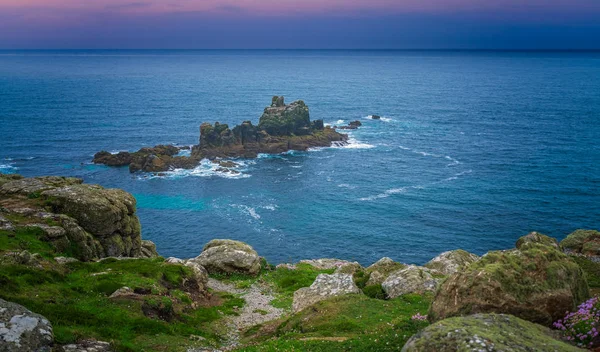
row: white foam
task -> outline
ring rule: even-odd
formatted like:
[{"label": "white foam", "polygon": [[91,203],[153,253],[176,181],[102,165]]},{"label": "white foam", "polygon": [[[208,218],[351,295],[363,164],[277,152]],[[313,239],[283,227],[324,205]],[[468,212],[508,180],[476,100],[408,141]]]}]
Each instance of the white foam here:
[{"label": "white foam", "polygon": [[275,211],[278,207],[277,205],[273,205],[269,204],[270,205],[261,206],[262,209],[271,210],[271,211]]},{"label": "white foam", "polygon": [[346,143],[336,143],[334,142],[330,148],[337,149],[368,149],[375,148],[375,145],[369,144],[358,140],[351,134],[349,134],[349,137]]},{"label": "white foam", "polygon": [[351,189],[356,189],[356,186],[355,186],[348,184],[341,184],[337,185],[337,187]]},{"label": "white foam", "polygon": [[[394,121],[394,119],[387,117],[381,116],[379,120],[385,122],[389,122]],[[374,120],[373,117],[373,115],[369,115],[365,117],[362,118],[366,119],[369,119]]]},{"label": "white foam", "polygon": [[251,177],[251,175],[246,173],[248,164],[249,165],[254,163],[251,161],[234,160],[234,162],[239,165],[228,169],[237,171],[238,173],[219,171],[217,170],[221,168],[218,163],[214,163],[207,159],[203,159],[198,166],[192,169],[176,169],[151,175],[140,176],[140,178],[168,178],[197,177],[219,177],[231,179],[239,179]]},{"label": "white foam", "polygon": [[250,216],[256,220],[260,220],[261,216],[256,212],[255,208],[247,206],[248,205],[242,205],[232,204],[231,206],[239,209],[243,212],[242,213],[246,214]]}]

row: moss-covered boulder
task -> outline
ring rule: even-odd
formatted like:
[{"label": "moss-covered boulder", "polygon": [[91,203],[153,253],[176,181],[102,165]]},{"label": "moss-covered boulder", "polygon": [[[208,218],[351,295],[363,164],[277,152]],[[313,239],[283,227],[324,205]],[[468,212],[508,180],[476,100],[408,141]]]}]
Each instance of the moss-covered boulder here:
[{"label": "moss-covered boulder", "polygon": [[197,263],[204,267],[210,273],[221,273],[228,274],[239,273],[251,275],[256,275],[260,272],[261,268],[260,258],[255,250],[248,244],[238,241],[223,239],[216,239],[209,242],[203,249],[202,253],[198,257],[188,260]]},{"label": "moss-covered boulder", "polygon": [[437,276],[428,268],[410,265],[402,269],[396,271],[390,274],[381,285],[388,298],[394,298],[406,294],[413,293],[418,294],[431,293],[436,291],[442,278]]},{"label": "moss-covered boulder", "polygon": [[510,315],[498,314],[477,314],[472,316],[450,318],[438,322],[426,328],[412,337],[403,348],[401,352],[452,352],[459,351],[463,352],[496,351],[513,351],[574,352],[583,350],[559,340],[559,336],[553,331],[543,326],[526,321]]},{"label": "moss-covered boulder", "polygon": [[479,260],[479,256],[460,249],[455,250],[444,252],[434,258],[424,265],[426,267],[430,269],[436,270],[440,272],[445,275],[451,275],[474,262]]},{"label": "moss-covered boulder", "polygon": [[553,247],[559,250],[561,248],[558,242],[555,238],[544,235],[537,232],[532,232],[518,239],[515,245],[516,248],[519,249],[530,243],[537,243]]},{"label": "moss-covered boulder", "polygon": [[583,255],[586,256],[594,261],[600,261],[600,232],[595,230],[589,230],[579,229],[568,235],[564,240],[560,242],[561,247],[569,254]]},{"label": "moss-covered boulder", "polygon": [[365,269],[365,273],[369,276],[366,286],[378,285],[382,284],[389,275],[393,272],[397,271],[406,267],[404,264],[396,262],[388,257],[384,257],[379,260]]},{"label": "moss-covered boulder", "polygon": [[477,261],[446,279],[438,291],[429,312],[429,320],[436,321],[454,316],[482,313],[500,313],[511,314],[530,321],[547,325],[562,317],[566,311],[570,311],[589,296],[589,289],[582,270],[573,260],[556,248],[548,237],[538,234],[538,240],[534,241],[531,237],[527,240],[519,240],[519,249],[489,252]]},{"label": "moss-covered boulder", "polygon": [[362,293],[360,289],[355,284],[351,275],[347,274],[338,274],[319,274],[313,283],[310,287],[304,287],[294,292],[292,308],[294,312],[298,312],[316,303],[326,299],[349,294],[358,294]]}]

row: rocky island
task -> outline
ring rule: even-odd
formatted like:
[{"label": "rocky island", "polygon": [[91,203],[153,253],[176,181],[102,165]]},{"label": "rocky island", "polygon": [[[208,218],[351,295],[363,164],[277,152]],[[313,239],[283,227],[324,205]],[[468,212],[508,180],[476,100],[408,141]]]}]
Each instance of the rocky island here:
[{"label": "rocky island", "polygon": [[[349,136],[339,133],[333,128],[324,125],[323,120],[310,121],[309,107],[301,100],[295,101],[286,105],[283,97],[273,96],[271,105],[266,107],[256,126],[250,121],[245,121],[231,129],[227,124],[216,123],[202,123],[200,127],[200,136],[199,143],[191,148],[191,156],[178,156],[181,147],[160,145],[152,148],[143,148],[136,152],[120,152],[115,154],[105,151],[97,152],[92,162],[109,166],[129,166],[130,172],[142,171],[149,172],[160,172],[180,168],[188,169],[196,167],[202,159],[229,158],[255,158],[260,153],[275,154],[295,150],[305,151],[310,148],[319,147],[328,147],[335,143],[345,143]],[[360,126],[355,124],[352,128]]]}]

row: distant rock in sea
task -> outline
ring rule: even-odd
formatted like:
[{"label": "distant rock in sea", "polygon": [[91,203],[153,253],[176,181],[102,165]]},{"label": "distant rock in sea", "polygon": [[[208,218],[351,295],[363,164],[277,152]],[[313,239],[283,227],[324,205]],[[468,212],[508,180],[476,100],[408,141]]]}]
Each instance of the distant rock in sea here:
[{"label": "distant rock in sea", "polygon": [[[257,126],[253,125],[251,121],[246,121],[230,129],[228,125],[215,122],[214,125],[207,122],[201,124],[199,144],[192,147],[190,156],[176,156],[182,148],[171,146],[160,145],[153,148],[143,148],[134,153],[124,152],[113,154],[106,151],[101,151],[94,156],[93,163],[111,166],[129,166],[130,172],[142,171],[149,172],[162,172],[178,168],[189,169],[196,167],[202,159],[207,158],[213,160],[217,158],[255,158],[261,153],[276,154],[294,150],[304,151],[310,148],[319,147],[328,147],[334,143],[344,143],[349,139],[347,135],[339,133],[333,128],[324,125],[323,120],[310,121],[309,108],[301,99],[286,105],[283,96],[273,96],[271,105],[265,108]],[[350,124],[349,129],[355,129],[362,124],[358,120]]]}]

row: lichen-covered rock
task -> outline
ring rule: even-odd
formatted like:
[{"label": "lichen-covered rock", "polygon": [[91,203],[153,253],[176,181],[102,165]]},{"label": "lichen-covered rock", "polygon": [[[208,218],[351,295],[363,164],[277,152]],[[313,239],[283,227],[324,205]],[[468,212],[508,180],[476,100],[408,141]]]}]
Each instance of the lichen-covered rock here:
[{"label": "lichen-covered rock", "polygon": [[45,318],[28,310],[24,307],[20,305],[0,299],[0,351],[5,352],[50,352],[52,347],[53,339],[53,331],[50,322]]},{"label": "lichen-covered rock", "polygon": [[105,256],[116,256],[135,257],[141,254],[141,227],[136,213],[136,199],[130,194],[120,189],[108,189],[95,185],[73,185],[44,191],[42,195],[48,199],[48,204],[50,204],[55,212],[64,213],[77,220],[78,224],[97,239],[103,247]]},{"label": "lichen-covered rock", "polygon": [[80,341],[76,344],[70,344],[59,347],[59,351],[66,352],[112,352],[113,350],[110,343],[101,341],[91,340],[83,340],[85,341]]},{"label": "lichen-covered rock", "polygon": [[208,279],[209,281],[208,271],[201,265],[194,261],[187,260],[184,265],[192,269],[193,275],[194,280],[196,281],[196,285],[198,286],[198,290],[202,292],[206,291],[208,287]]},{"label": "lichen-covered rock", "polygon": [[446,279],[436,294],[428,315],[431,322],[454,316],[479,313],[498,313],[511,314],[526,320],[546,325],[563,317],[566,311],[572,311],[578,303],[588,298],[589,290],[583,272],[575,262],[555,247],[549,239],[539,235],[537,241],[532,238],[519,242],[520,249],[489,252],[477,261]]},{"label": "lichen-covered rock", "polygon": [[[31,178],[16,177],[8,179],[4,178],[0,187],[0,206],[2,206],[2,220],[11,215],[10,228],[5,226],[9,232],[24,228],[34,233],[41,239],[49,243],[55,248],[57,253],[68,253],[83,261],[90,261],[109,256],[116,257],[129,257],[156,256],[155,248],[150,241],[142,243],[140,222],[136,214],[136,201],[132,195],[124,191],[116,189],[106,189],[100,186],[83,184],[81,179],[51,176]],[[3,224],[8,222],[0,221]]]},{"label": "lichen-covered rock", "polygon": [[147,258],[154,258],[159,256],[157,250],[156,251],[156,246],[152,241],[146,240],[141,240],[140,257]]},{"label": "lichen-covered rock", "polygon": [[440,272],[445,275],[450,275],[478,260],[479,256],[460,249],[456,250],[444,252],[437,256],[423,266],[428,268],[436,270]]},{"label": "lichen-covered rock", "polygon": [[14,226],[11,221],[10,221],[7,219],[1,214],[0,215],[0,231],[12,231],[14,230]]},{"label": "lichen-covered rock", "polygon": [[64,257],[60,256],[62,257],[55,257],[54,260],[59,264],[64,265],[80,261],[75,258],[69,257]]},{"label": "lichen-covered rock", "polygon": [[351,263],[343,264],[336,269],[335,273],[348,274],[353,274],[364,269],[363,268],[358,262],[353,262]]},{"label": "lichen-covered rock", "polygon": [[440,279],[433,276],[431,270],[427,268],[410,265],[402,269],[396,271],[390,274],[381,285],[384,291],[389,298],[394,298],[404,294],[413,293],[422,294],[428,292],[435,292],[439,285]]},{"label": "lichen-covered rock", "polygon": [[255,250],[249,245],[239,241],[220,239],[216,239],[209,242],[204,248],[202,253],[198,257],[189,260],[203,266],[210,273],[224,273],[228,274],[235,273],[242,273],[252,275],[257,275],[260,271],[261,267],[260,258]]},{"label": "lichen-covered rock", "polygon": [[323,258],[319,259],[300,260],[299,264],[307,264],[312,266],[317,269],[322,270],[328,270],[337,269],[344,266],[349,265],[355,263],[348,261],[339,259],[329,258]]},{"label": "lichen-covered rock", "polygon": [[382,284],[389,275],[393,272],[397,271],[406,267],[404,264],[396,262],[388,257],[384,257],[379,260],[370,266],[366,268],[365,273],[369,274],[369,278],[367,282],[365,286],[378,285]]},{"label": "lichen-covered rock", "polygon": [[581,229],[573,232],[566,237],[560,244],[566,253],[579,255],[583,255],[596,262],[600,261],[600,232],[595,230],[585,230]]},{"label": "lichen-covered rock", "polygon": [[559,340],[559,334],[545,327],[518,318],[510,315],[496,314],[477,314],[469,316],[445,319],[427,327],[412,337],[403,347],[402,352],[453,352],[458,351],[465,352],[498,351],[531,352],[535,351],[546,352],[574,352],[583,350]]},{"label": "lichen-covered rock", "polygon": [[310,287],[304,287],[294,292],[292,308],[294,312],[298,312],[311,305],[323,300],[333,297],[348,294],[360,294],[361,290],[355,284],[351,275],[347,274],[319,274],[313,283]]}]

